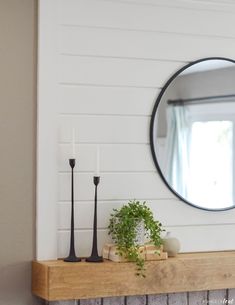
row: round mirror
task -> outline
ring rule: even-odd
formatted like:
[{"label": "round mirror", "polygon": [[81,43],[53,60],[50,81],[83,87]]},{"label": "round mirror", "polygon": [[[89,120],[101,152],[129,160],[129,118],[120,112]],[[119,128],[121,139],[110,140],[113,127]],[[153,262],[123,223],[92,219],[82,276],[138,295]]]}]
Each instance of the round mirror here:
[{"label": "round mirror", "polygon": [[164,182],[175,195],[185,202],[198,208],[215,211],[235,208],[235,88],[235,61],[230,59],[217,57],[203,59],[190,63],[175,73],[167,82],[161,91],[156,101],[152,114],[150,132],[150,144],[154,162]]}]

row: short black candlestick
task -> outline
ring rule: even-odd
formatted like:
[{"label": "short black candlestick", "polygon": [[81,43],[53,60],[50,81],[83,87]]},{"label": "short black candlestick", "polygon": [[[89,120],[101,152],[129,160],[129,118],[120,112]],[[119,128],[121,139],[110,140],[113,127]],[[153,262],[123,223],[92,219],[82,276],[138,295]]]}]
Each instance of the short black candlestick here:
[{"label": "short black candlestick", "polygon": [[90,257],[86,258],[86,261],[89,262],[102,262],[103,260],[103,258],[102,257],[98,255],[97,244],[97,188],[100,181],[100,177],[96,176],[94,176],[93,180],[95,187],[95,192],[94,209],[94,213],[93,230],[93,239],[92,252]]},{"label": "short black candlestick", "polygon": [[74,175],[75,159],[69,159],[69,163],[71,168],[71,222],[70,241],[70,249],[69,256],[63,260],[66,262],[77,262],[81,261],[81,259],[77,257],[75,252],[74,237]]}]

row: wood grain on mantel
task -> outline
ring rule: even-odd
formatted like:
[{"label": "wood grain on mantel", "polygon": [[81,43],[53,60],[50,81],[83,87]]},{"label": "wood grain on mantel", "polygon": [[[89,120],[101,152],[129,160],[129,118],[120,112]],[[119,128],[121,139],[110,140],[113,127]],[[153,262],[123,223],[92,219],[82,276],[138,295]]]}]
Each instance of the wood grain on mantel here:
[{"label": "wood grain on mantel", "polygon": [[197,253],[179,254],[177,257],[162,261],[158,261],[146,262],[146,278],[142,278],[135,275],[135,271],[136,267],[134,263],[117,263],[106,261],[103,263],[88,263],[84,262],[74,263],[66,263],[61,260],[47,261],[34,261],[32,271],[32,292],[36,295],[48,301],[58,300],[81,299],[103,297],[122,296],[148,294],[156,294],[177,292],[209,290],[231,288],[235,288],[235,251],[228,251],[226,252],[217,252]]}]

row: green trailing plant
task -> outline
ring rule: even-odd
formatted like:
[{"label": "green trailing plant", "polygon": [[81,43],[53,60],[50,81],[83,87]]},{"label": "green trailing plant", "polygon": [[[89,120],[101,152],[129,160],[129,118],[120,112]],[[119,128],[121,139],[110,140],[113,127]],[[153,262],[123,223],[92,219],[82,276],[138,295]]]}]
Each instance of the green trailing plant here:
[{"label": "green trailing plant", "polygon": [[141,254],[140,245],[138,245],[136,241],[137,237],[137,232],[136,228],[140,222],[144,222],[145,235],[146,239],[157,247],[158,247],[162,244],[161,233],[163,231],[162,225],[159,221],[155,220],[152,212],[145,202],[141,203],[142,202],[134,200],[128,202],[128,204],[124,205],[119,209],[114,209],[110,219],[109,226],[108,225],[109,232],[114,242],[117,247],[117,253],[129,261],[135,262],[137,266],[137,273],[135,274],[145,277],[145,261]]}]

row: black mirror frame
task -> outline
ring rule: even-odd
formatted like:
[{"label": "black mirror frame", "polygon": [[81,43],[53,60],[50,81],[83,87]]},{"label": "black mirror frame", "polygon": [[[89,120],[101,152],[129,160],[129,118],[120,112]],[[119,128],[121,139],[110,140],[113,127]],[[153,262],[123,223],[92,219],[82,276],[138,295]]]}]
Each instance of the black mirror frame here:
[{"label": "black mirror frame", "polygon": [[154,132],[154,125],[156,113],[162,97],[168,87],[175,78],[182,72],[188,68],[198,63],[199,63],[210,60],[223,60],[231,62],[235,64],[235,60],[223,57],[206,57],[208,58],[204,58],[194,61],[193,61],[187,64],[181,68],[170,77],[170,78],[165,84],[161,90],[155,102],[151,117],[150,126],[150,148],[154,163],[160,176],[167,187],[172,193],[182,201],[187,204],[193,207],[197,208],[201,210],[216,212],[229,210],[235,208],[235,204],[231,207],[224,208],[218,209],[212,209],[204,208],[198,205],[192,203],[188,201],[175,191],[169,184],[165,178],[162,172],[159,164],[157,159],[154,147],[154,140],[153,136]]}]

